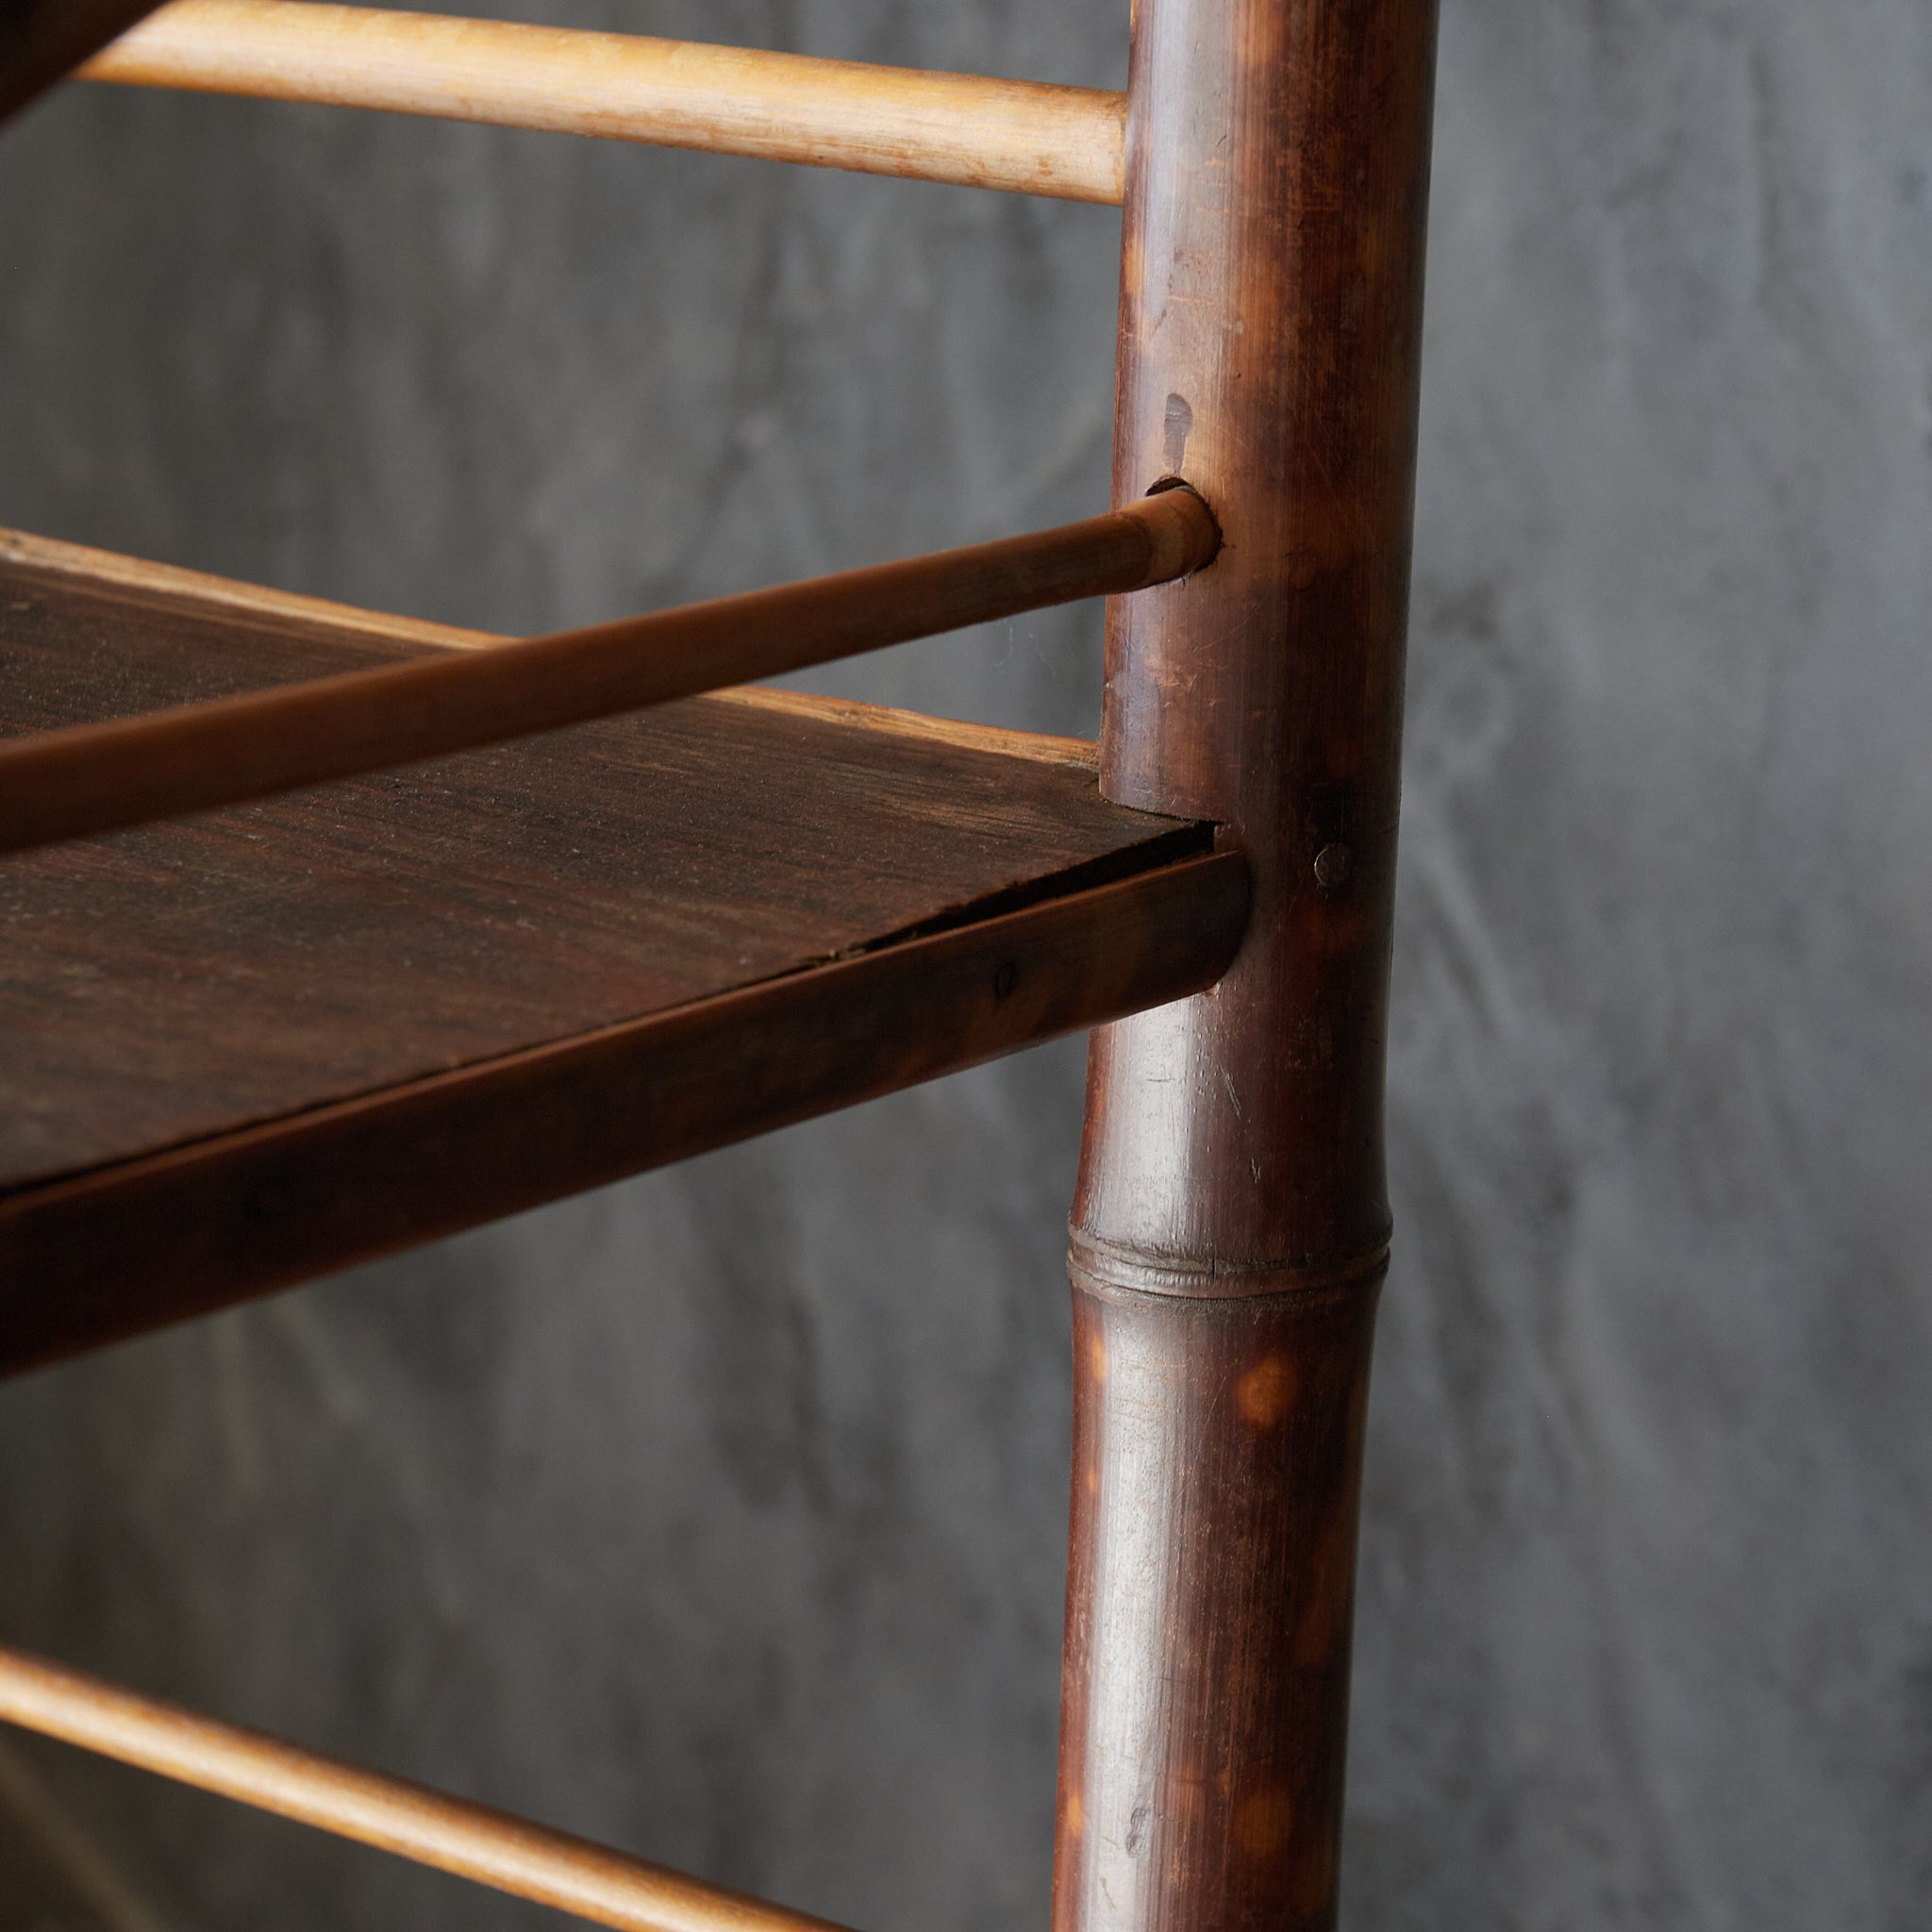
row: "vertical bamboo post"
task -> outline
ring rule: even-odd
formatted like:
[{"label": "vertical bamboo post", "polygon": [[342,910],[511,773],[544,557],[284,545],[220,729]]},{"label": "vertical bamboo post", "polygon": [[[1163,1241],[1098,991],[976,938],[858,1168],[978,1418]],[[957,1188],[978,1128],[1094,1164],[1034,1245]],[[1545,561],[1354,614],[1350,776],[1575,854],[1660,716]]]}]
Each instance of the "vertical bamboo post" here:
[{"label": "vertical bamboo post", "polygon": [[1075,1427],[1056,1892],[1056,1932],[1273,1932],[1334,1924],[1362,1430],[1373,1312],[1388,1253],[1381,1114],[1436,0],[1138,0],[1133,42],[1116,439],[1116,502],[1176,475],[1196,486],[1222,519],[1225,546],[1211,571],[1110,608],[1103,787],[1118,802],[1224,821],[1249,852],[1257,895],[1244,951],[1215,991],[1096,1033],[1071,1254],[1075,1312]]}]

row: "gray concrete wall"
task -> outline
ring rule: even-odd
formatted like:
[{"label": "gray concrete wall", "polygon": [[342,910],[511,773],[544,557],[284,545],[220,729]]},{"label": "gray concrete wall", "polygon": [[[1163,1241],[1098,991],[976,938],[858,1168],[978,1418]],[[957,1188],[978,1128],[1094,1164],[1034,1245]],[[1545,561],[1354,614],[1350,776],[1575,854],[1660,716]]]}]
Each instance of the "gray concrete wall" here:
[{"label": "gray concrete wall", "polygon": [[[1446,0],[1391,1095],[1398,1239],[1372,1409],[1346,1915],[1351,1931],[1921,1932],[1932,1920],[1932,14],[1922,0]],[[1068,1408],[1060,1230],[1076,1142],[1081,1052],[1069,1042],[0,1391],[0,1634],[340,1752],[448,1784],[879,1932],[982,1932],[1044,1922]],[[1106,211],[327,111],[73,91],[0,139],[0,522],[422,615],[516,628],[564,624],[1087,512],[1105,493],[1117,220]],[[510,1927],[539,1915],[46,1748],[0,1740],[0,1927]],[[1118,85],[1124,7],[876,0],[529,1],[492,12]],[[825,675],[823,687],[1043,728],[1091,726],[1098,670],[1093,615],[1073,612]]]}]

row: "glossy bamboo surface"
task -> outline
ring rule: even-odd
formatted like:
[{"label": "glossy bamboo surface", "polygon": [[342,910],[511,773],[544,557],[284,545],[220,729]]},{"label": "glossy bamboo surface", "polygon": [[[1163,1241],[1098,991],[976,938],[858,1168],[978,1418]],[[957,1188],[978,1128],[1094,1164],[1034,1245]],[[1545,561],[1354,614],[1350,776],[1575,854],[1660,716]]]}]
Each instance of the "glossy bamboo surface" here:
[{"label": "glossy bamboo surface", "polygon": [[1057,1924],[1193,1932],[1326,1925],[1334,1909],[1362,1430],[1375,1282],[1204,1299],[1125,1291],[1084,1274],[1075,1258],[1074,1311],[1075,1431],[1056,1906]]},{"label": "glossy bamboo surface", "polygon": [[1103,203],[1120,202],[1124,169],[1124,97],[1104,91],[938,73],[635,36],[277,0],[177,0],[92,63],[84,78],[348,106],[588,135]]},{"label": "glossy bamboo surface", "polygon": [[1356,1510],[1371,1321],[1390,1235],[1382,1158],[1382,1100],[1434,33],[1434,0],[1138,0],[1134,33],[1116,435],[1116,501],[1176,474],[1208,495],[1226,537],[1213,573],[1110,608],[1102,786],[1115,800],[1223,821],[1252,856],[1255,912],[1240,957],[1210,993],[1102,1028],[1094,1038],[1072,1254],[1080,1340],[1056,1913],[1057,1932],[1327,1932],[1336,1921]]},{"label": "glossy bamboo surface", "polygon": [[125,828],[625,712],[1061,603],[1140,588],[1195,571],[1211,558],[1218,538],[1207,508],[1191,491],[1173,490],[1077,525],[476,652],[444,655],[103,724],[29,735],[0,745],[0,853]]},{"label": "glossy bamboo surface", "polygon": [[1394,874],[1434,35],[1434,0],[1141,0],[1134,58],[1135,175],[1127,214],[1116,433],[1115,501],[1129,500],[1163,474],[1185,475],[1216,507],[1226,546],[1211,574],[1109,608],[1101,783],[1108,796],[1144,809],[1214,818],[1236,828],[1257,869],[1257,918],[1238,967],[1213,998],[1102,1035],[1091,1065],[1090,1142],[1075,1219],[1091,1240],[1226,1274],[1294,1264],[1325,1269],[1378,1250],[1390,1232],[1381,1152],[1383,1064]]},{"label": "glossy bamboo surface", "polygon": [[187,1784],[625,1932],[839,1932],[830,1923],[776,1907],[541,1825],[408,1782],[344,1764],[270,1737],[202,1717],[93,1676],[14,1651],[0,1648],[0,1720]]}]

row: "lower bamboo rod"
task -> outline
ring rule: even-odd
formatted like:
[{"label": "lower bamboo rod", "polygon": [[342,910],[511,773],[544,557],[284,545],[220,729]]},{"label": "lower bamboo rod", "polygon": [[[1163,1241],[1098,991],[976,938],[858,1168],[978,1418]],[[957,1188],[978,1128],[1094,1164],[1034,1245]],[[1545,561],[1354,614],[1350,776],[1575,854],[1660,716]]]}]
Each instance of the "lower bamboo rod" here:
[{"label": "lower bamboo rod", "polygon": [[650,38],[281,0],[176,0],[86,66],[84,79],[323,103],[567,132],[1118,205],[1124,177],[1124,96],[1104,91],[912,70]]},{"label": "lower bamboo rod", "polygon": [[212,1721],[73,1670],[8,1649],[0,1649],[0,1720],[178,1781],[625,1932],[840,1932],[826,1923],[421,1786],[340,1763],[267,1736]]},{"label": "lower bamboo rod", "polygon": [[1208,507],[1188,489],[1172,489],[1108,514],[1060,528],[851,572],[469,654],[446,654],[119,720],[27,735],[0,744],[0,853],[112,831],[625,712],[1050,606],[1147,587],[1189,575],[1212,558],[1220,539]]}]

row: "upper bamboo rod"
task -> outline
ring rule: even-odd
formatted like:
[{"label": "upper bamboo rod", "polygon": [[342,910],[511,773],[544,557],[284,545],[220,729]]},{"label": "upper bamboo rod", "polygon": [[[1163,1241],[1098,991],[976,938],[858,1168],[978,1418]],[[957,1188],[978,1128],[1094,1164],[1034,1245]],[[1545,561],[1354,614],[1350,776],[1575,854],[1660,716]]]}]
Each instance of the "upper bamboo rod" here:
[{"label": "upper bamboo rod", "polygon": [[324,103],[589,135],[1103,203],[1120,203],[1124,171],[1124,96],[1110,92],[890,67],[650,38],[281,0],[175,0],[80,70],[86,79]]},{"label": "upper bamboo rod", "polygon": [[1211,559],[1220,539],[1209,509],[1191,490],[1174,488],[1085,523],[465,654],[444,654],[100,724],[30,734],[0,744],[0,853],[103,833],[627,711],[1049,606],[1171,582]]},{"label": "upper bamboo rod", "polygon": [[8,1649],[0,1649],[0,1720],[187,1784],[625,1932],[840,1932],[829,1924],[427,1788],[341,1763],[267,1736],[201,1717],[81,1673]]}]

